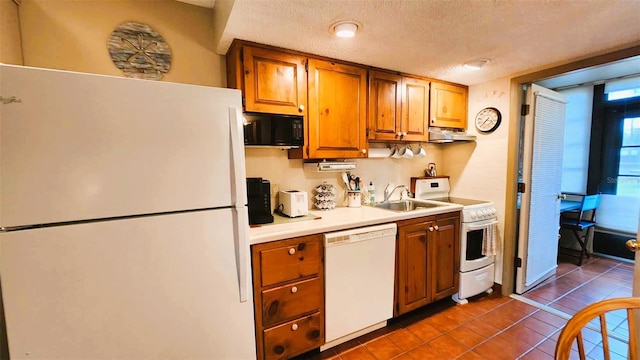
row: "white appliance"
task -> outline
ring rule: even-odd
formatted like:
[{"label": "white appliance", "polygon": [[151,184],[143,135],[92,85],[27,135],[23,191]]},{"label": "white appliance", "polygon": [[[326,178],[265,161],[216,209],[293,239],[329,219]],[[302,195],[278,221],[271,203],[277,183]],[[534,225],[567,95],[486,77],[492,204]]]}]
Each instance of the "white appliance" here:
[{"label": "white appliance", "polygon": [[325,338],[326,344],[321,347],[322,351],[369,332],[386,326],[387,320],[393,316],[395,256],[395,250],[397,226],[393,223],[325,234]]},{"label": "white appliance", "polygon": [[491,202],[479,200],[449,197],[450,187],[448,177],[429,179],[417,179],[415,187],[415,197],[424,200],[432,200],[463,205],[461,216],[460,243],[460,253],[461,257],[460,266],[459,291],[452,296],[453,300],[462,304],[468,303],[467,298],[484,292],[492,292],[495,276],[494,269],[495,255],[482,255],[483,243],[489,239],[485,239],[488,227],[497,225],[496,209]]},{"label": "white appliance", "polygon": [[285,215],[290,217],[294,217],[303,216],[308,214],[308,199],[307,192],[295,190],[289,190],[285,191],[279,191],[280,212]]},{"label": "white appliance", "polygon": [[10,358],[107,359],[196,358],[203,359],[254,359],[256,355],[249,251],[240,91],[234,90],[12,66],[0,64],[0,106],[0,274]]}]

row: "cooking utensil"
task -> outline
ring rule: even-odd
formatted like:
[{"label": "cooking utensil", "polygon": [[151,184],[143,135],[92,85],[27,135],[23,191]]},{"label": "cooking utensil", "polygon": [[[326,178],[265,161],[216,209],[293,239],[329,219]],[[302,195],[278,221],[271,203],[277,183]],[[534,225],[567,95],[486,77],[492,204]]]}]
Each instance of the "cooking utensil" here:
[{"label": "cooking utensil", "polygon": [[349,183],[349,179],[347,174],[346,173],[342,173],[342,178],[343,182],[345,185],[347,189],[347,190],[351,190]]}]

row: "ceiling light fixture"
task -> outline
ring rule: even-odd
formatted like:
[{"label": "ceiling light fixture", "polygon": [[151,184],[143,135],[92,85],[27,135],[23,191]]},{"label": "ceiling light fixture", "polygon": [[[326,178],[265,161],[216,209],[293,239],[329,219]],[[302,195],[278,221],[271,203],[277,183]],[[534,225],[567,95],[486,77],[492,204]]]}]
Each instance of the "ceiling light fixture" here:
[{"label": "ceiling light fixture", "polygon": [[333,34],[338,37],[345,38],[349,38],[354,37],[356,33],[362,26],[358,23],[354,21],[340,21],[335,23],[330,27],[329,31]]},{"label": "ceiling light fixture", "polygon": [[481,59],[475,59],[467,62],[462,65],[466,68],[477,70],[482,68],[486,65],[492,61],[489,59],[483,58],[479,58]]}]

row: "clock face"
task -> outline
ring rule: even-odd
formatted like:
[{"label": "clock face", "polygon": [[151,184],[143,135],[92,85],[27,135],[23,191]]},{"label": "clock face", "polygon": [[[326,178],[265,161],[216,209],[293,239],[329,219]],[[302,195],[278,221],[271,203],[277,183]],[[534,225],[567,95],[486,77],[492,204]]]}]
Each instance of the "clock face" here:
[{"label": "clock face", "polygon": [[497,129],[501,122],[501,114],[499,110],[493,107],[489,107],[480,111],[477,115],[475,119],[476,128],[482,132],[491,132]]}]

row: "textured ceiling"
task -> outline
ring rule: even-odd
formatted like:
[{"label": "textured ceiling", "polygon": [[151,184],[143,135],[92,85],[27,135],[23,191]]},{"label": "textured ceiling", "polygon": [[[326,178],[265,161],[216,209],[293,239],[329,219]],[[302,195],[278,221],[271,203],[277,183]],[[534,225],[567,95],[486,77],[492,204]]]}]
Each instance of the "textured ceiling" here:
[{"label": "textured ceiling", "polygon": [[[413,74],[469,85],[562,63],[595,54],[640,44],[640,0],[559,0],[553,1],[531,0],[497,1],[481,0],[235,0],[217,48],[218,54],[225,54],[233,39],[237,38]],[[329,32],[330,24],[341,20],[355,20],[363,25],[355,38],[341,39],[333,37]],[[481,70],[465,69],[460,64],[476,58],[490,58],[492,62]],[[222,2],[232,0],[217,0],[216,7]]]}]

